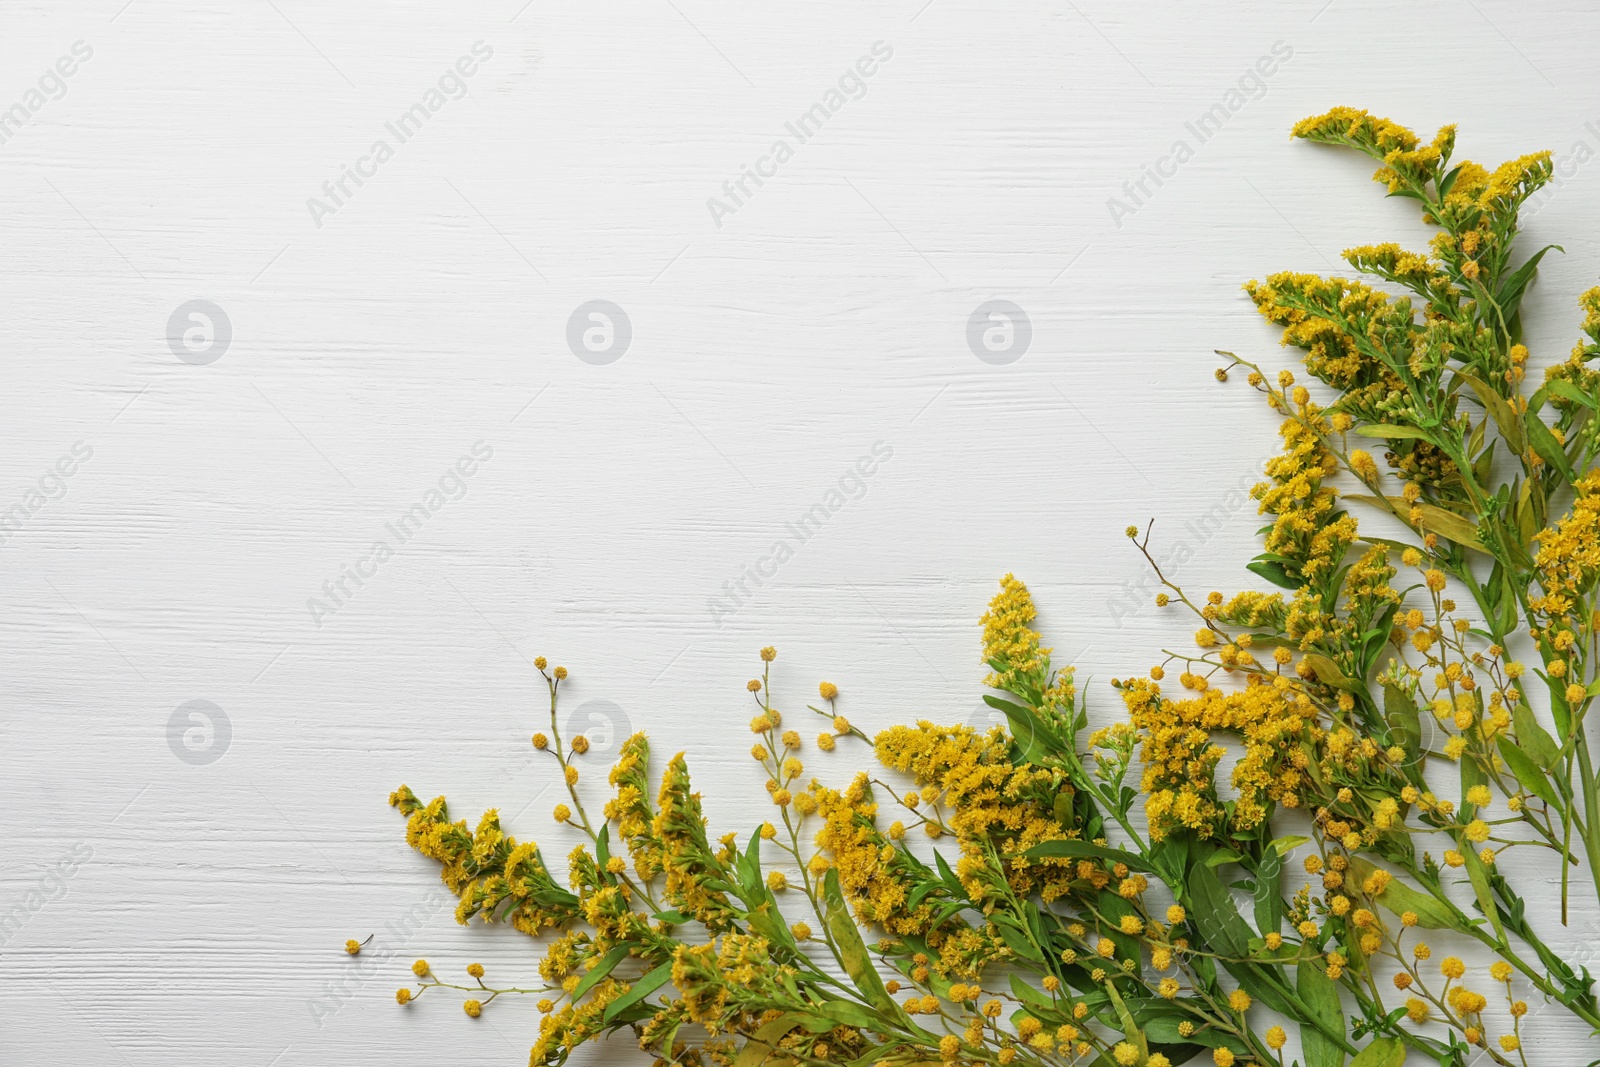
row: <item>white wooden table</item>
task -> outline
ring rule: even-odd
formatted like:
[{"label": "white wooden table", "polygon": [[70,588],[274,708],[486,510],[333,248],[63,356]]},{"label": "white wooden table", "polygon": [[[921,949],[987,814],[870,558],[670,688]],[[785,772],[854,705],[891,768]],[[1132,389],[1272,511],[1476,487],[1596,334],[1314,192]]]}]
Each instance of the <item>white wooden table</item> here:
[{"label": "white wooden table", "polygon": [[[1563,242],[1527,303],[1536,358],[1561,358],[1576,335],[1575,295],[1600,275],[1600,79],[1591,57],[1600,4],[1465,2],[1407,8],[1350,0],[1235,5],[927,2],[762,6],[712,2],[408,4],[103,0],[0,9],[0,275],[3,285],[0,799],[0,1064],[523,1064],[538,1023],[530,1003],[502,1003],[475,1022],[444,997],[402,1012],[391,998],[415,955],[451,972],[479,959],[499,978],[533,976],[533,947],[513,932],[455,926],[430,863],[410,853],[385,795],[402,780],[472,820],[489,805],[559,861],[575,842],[549,823],[550,780],[527,744],[545,697],[529,661],[541,653],[572,668],[571,708],[614,732],[647,728],[661,753],[689,749],[715,830],[743,827],[763,794],[744,728],[758,647],[777,644],[777,696],[795,709],[828,677],[857,724],[974,717],[979,700],[976,620],[999,575],[1011,569],[1034,587],[1050,639],[1080,666],[1097,722],[1119,713],[1106,680],[1143,669],[1192,627],[1154,609],[1123,526],[1149,518],[1197,590],[1240,588],[1258,519],[1237,497],[1273,446],[1275,420],[1246,388],[1212,381],[1214,347],[1284,359],[1237,286],[1274,269],[1332,270],[1349,244],[1427,236],[1405,201],[1382,199],[1364,160],[1288,141],[1292,121],[1338,103],[1366,106],[1423,130],[1458,121],[1463,153],[1488,163],[1545,146],[1558,151],[1564,179],[1531,220],[1529,242]],[[1549,1013],[1534,1022],[1541,1064],[1584,1062],[1594,1053],[1586,1034]],[[1592,961],[1600,928],[1592,907],[1575,915],[1573,939]],[[1549,872],[1518,872],[1536,913],[1550,908]],[[840,779],[869,756],[847,749],[811,765]],[[637,1062],[620,1043],[586,1062]],[[340,947],[376,932],[359,962]]]}]

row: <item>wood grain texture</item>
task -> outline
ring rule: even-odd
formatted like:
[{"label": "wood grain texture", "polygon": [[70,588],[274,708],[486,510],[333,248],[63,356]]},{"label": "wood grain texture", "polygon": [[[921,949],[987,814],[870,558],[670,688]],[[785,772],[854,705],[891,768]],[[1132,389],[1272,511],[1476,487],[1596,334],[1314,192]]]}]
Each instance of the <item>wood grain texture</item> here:
[{"label": "wood grain texture", "polygon": [[[470,1021],[446,998],[401,1012],[391,999],[413,957],[529,977],[535,958],[518,934],[455,926],[430,864],[407,851],[385,794],[402,780],[471,817],[489,805],[559,858],[574,842],[549,824],[550,780],[527,746],[543,700],[529,661],[542,653],[573,668],[571,698],[691,755],[715,829],[743,826],[762,787],[743,732],[756,648],[779,645],[777,696],[794,707],[830,677],[859,725],[974,716],[979,702],[976,619],[998,576],[1012,570],[1033,585],[1051,642],[1081,665],[1099,719],[1116,713],[1106,679],[1142,670],[1190,627],[1153,609],[1122,527],[1145,520],[1192,551],[1178,576],[1197,589],[1238,587],[1258,519],[1230,497],[1272,448],[1274,421],[1245,388],[1213,382],[1214,348],[1280,358],[1237,285],[1275,268],[1329,269],[1343,246],[1425,233],[1404,202],[1382,200],[1363,161],[1286,140],[1293,119],[1345,102],[1427,129],[1459,121],[1463,153],[1490,163],[1545,146],[1575,160],[1529,224],[1529,243],[1563,242],[1527,303],[1537,357],[1560,356],[1575,337],[1575,296],[1600,273],[1596,4],[1477,1],[1403,8],[1355,0],[1215,5],[943,1],[755,7],[711,0],[453,5],[110,1],[6,4],[0,14],[0,105],[29,113],[0,143],[2,510],[49,494],[0,545],[0,798],[0,908],[28,912],[0,944],[0,1062],[9,1065],[524,1063],[538,1016],[521,1002]],[[968,348],[967,316],[991,299],[1023,307],[1033,335],[1022,359],[992,366]],[[595,366],[568,349],[568,317],[597,298],[625,309],[633,340],[617,361]],[[192,299],[223,309],[232,339],[214,363],[186,363],[168,342],[169,316]],[[851,498],[730,612],[725,592],[833,488]],[[231,733],[208,764],[168,736],[176,709],[198,699],[220,707]],[[786,131],[880,43],[893,51],[804,142]],[[1594,1048],[1582,1029],[1548,1011],[1534,1019],[1541,1063],[1586,1062]],[[1183,139],[1193,155],[1120,220],[1107,204]],[[719,220],[707,204],[783,138],[793,154]],[[1277,47],[1291,51],[1203,141],[1188,130]],[[318,620],[307,605],[383,539],[393,553]],[[392,152],[332,205],[322,190],[382,141]],[[403,544],[387,530],[444,480],[447,499]],[[1584,903],[1572,921],[1575,952],[1593,962],[1600,916]],[[388,128],[434,88],[441,104],[403,144]],[[1553,870],[1518,870],[1535,914],[1551,908]],[[27,97],[80,40],[93,52],[60,82]],[[493,452],[457,490],[450,471],[481,441]],[[854,481],[855,464],[880,441],[893,455]],[[92,455],[59,480],[51,472],[79,441]],[[846,774],[850,756],[812,757],[821,774]],[[583,1062],[636,1062],[621,1042]],[[439,87],[481,41],[474,73]],[[376,932],[359,963],[339,946]]]}]

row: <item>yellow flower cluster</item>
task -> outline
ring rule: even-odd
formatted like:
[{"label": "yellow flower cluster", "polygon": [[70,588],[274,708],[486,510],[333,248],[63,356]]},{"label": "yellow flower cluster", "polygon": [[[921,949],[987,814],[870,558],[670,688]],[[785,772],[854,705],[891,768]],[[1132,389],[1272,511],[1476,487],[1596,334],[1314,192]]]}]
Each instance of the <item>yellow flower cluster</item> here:
[{"label": "yellow flower cluster", "polygon": [[1337,470],[1337,461],[1322,443],[1319,434],[1328,430],[1316,406],[1308,401],[1302,404],[1299,416],[1286,419],[1278,430],[1285,446],[1282,453],[1267,462],[1266,471],[1271,481],[1257,484],[1251,492],[1260,502],[1260,512],[1274,516],[1273,526],[1265,537],[1266,551],[1291,561],[1307,581],[1332,573],[1357,534],[1355,519],[1337,511],[1337,492],[1321,483]]},{"label": "yellow flower cluster", "polygon": [[648,774],[649,747],[646,734],[636,733],[622,743],[618,761],[610,772],[609,783],[616,788],[616,795],[607,802],[604,811],[607,818],[617,823],[619,833],[633,857],[636,872],[642,880],[648,881],[666,868],[661,842],[655,837],[653,827],[655,816],[650,806]]},{"label": "yellow flower cluster", "polygon": [[1001,592],[992,599],[987,610],[980,620],[983,630],[983,651],[985,662],[996,667],[985,680],[986,685],[997,688],[1009,688],[1008,684],[1017,676],[1029,677],[1040,674],[1046,669],[1051,649],[1040,647],[1037,633],[1030,627],[1037,614],[1031,594],[1023,583],[1008,573],[1001,580]]},{"label": "yellow flower cluster", "polygon": [[1600,573],[1600,468],[1586,473],[1576,486],[1578,495],[1569,514],[1539,534],[1539,548],[1535,558],[1542,594],[1529,599],[1530,610],[1544,616],[1550,626],[1555,627],[1568,623],[1581,595],[1589,590]]},{"label": "yellow flower cluster", "polygon": [[568,924],[579,916],[579,899],[555,884],[534,842],[522,844],[502,832],[496,811],[486,811],[476,831],[468,831],[466,821],[450,822],[445,798],[439,797],[424,806],[410,789],[403,785],[390,796],[390,804],[409,816],[406,841],[417,851],[442,863],[441,879],[458,898],[457,921],[464,924],[476,914],[486,922],[504,919],[516,928],[534,937],[544,930]]},{"label": "yellow flower cluster", "polygon": [[1008,755],[1009,742],[1000,728],[981,735],[968,726],[940,727],[925,721],[914,727],[896,726],[879,734],[875,741],[876,757],[886,766],[912,775],[919,786],[933,789],[950,809],[948,824],[957,836],[964,860],[957,869],[971,898],[980,901],[993,894],[984,877],[987,856],[997,855],[1010,890],[1022,896],[1037,890],[1047,902],[1066,894],[1076,876],[1076,864],[1063,858],[1029,859],[1024,853],[1038,844],[1072,837],[1055,817],[1053,800],[1062,790],[1071,791],[1057,773],[1027,765],[1014,767]]},{"label": "yellow flower cluster", "polygon": [[[1300,745],[1317,736],[1311,706],[1294,695],[1286,678],[1274,685],[1252,675],[1244,690],[1226,693],[1209,687],[1190,700],[1163,699],[1159,684],[1139,678],[1124,684],[1122,694],[1132,722],[1142,733],[1144,770],[1141,785],[1152,838],[1159,840],[1185,827],[1204,837],[1218,836],[1226,828],[1251,829],[1267,817],[1269,801],[1292,807],[1300,805],[1309,762]],[[1229,821],[1215,789],[1214,772],[1226,750],[1214,740],[1217,733],[1240,737],[1246,753],[1235,766],[1231,783],[1240,792]]]},{"label": "yellow flower cluster", "polygon": [[941,974],[975,979],[989,963],[1007,958],[1009,952],[993,932],[975,930],[950,907],[952,895],[942,890],[925,891],[913,907],[910,894],[927,885],[927,869],[876,828],[877,807],[868,777],[860,773],[843,792],[813,783],[811,791],[823,821],[815,842],[837,874],[842,892],[861,922],[879,927],[892,934],[923,938],[940,956],[929,963]]}]

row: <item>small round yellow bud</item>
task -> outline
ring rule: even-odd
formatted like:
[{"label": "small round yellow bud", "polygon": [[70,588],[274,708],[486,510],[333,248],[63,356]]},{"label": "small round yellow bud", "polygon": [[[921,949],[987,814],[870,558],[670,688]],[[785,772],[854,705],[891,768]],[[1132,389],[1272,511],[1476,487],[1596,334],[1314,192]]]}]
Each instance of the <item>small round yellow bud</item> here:
[{"label": "small round yellow bud", "polygon": [[839,691],[837,686],[833,682],[824,681],[819,684],[819,694],[823,700],[831,701],[837,698]]},{"label": "small round yellow bud", "polygon": [[468,974],[475,979],[481,979],[486,971],[480,963],[475,962],[468,965],[466,969]]},{"label": "small round yellow bud", "polygon": [[477,999],[469,999],[463,1003],[463,1008],[466,1014],[471,1017],[476,1018],[480,1016],[482,1011],[482,1004]]}]

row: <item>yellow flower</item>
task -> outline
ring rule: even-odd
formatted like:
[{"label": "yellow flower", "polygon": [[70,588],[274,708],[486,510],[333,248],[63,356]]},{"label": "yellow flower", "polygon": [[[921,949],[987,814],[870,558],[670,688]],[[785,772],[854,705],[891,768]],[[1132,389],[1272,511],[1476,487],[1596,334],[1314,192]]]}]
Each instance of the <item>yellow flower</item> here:
[{"label": "yellow flower", "polygon": [[831,701],[837,698],[839,691],[837,686],[833,682],[824,681],[819,684],[819,694],[823,700]]},{"label": "yellow flower", "polygon": [[1275,1051],[1282,1049],[1286,1043],[1286,1034],[1282,1026],[1274,1025],[1269,1028],[1264,1035],[1265,1041],[1269,1048]]},{"label": "yellow flower", "polygon": [[1166,909],[1166,919],[1169,924],[1176,925],[1183,923],[1186,919],[1186,914],[1185,910],[1181,905],[1173,904]]},{"label": "yellow flower", "polygon": [[481,979],[486,971],[480,963],[475,962],[468,965],[466,969],[468,974],[475,979]]},{"label": "yellow flower", "polygon": [[988,609],[981,619],[983,630],[983,656],[986,663],[999,664],[999,668],[985,679],[985,684],[997,688],[1004,688],[1006,682],[1019,677],[1029,677],[1042,674],[1045,670],[1051,649],[1040,647],[1039,636],[1030,626],[1037,614],[1032,597],[1026,586],[1010,573],[1000,579],[1001,590],[990,602]]},{"label": "yellow flower", "polygon": [[350,955],[359,955],[362,946],[361,943],[353,939],[349,939],[345,944],[345,951]]},{"label": "yellow flower", "polygon": [[412,991],[408,988],[401,988],[396,991],[396,1000],[401,1005],[405,1005],[409,1003],[412,998]]},{"label": "yellow flower", "polygon": [[482,1006],[479,1000],[473,999],[468,999],[463,1004],[463,1008],[466,1014],[474,1018],[481,1016]]},{"label": "yellow flower", "polygon": [[412,966],[412,972],[419,978],[428,976],[430,970],[429,965],[426,960],[418,959]]},{"label": "yellow flower", "polygon": [[1441,961],[1441,972],[1447,979],[1460,979],[1465,974],[1465,965],[1461,959],[1451,956]]},{"label": "yellow flower", "polygon": [[1491,976],[1497,981],[1501,982],[1505,982],[1509,981],[1512,975],[1512,967],[1504,961],[1495,961],[1489,968]]},{"label": "yellow flower", "polygon": [[1212,1058],[1216,1067],[1232,1067],[1235,1062],[1235,1057],[1233,1052],[1225,1047],[1219,1047],[1213,1050]]},{"label": "yellow flower", "polygon": [[1250,996],[1242,990],[1236,989],[1229,994],[1228,1001],[1230,1008],[1236,1012],[1246,1012],[1250,1007],[1252,1002]]}]

